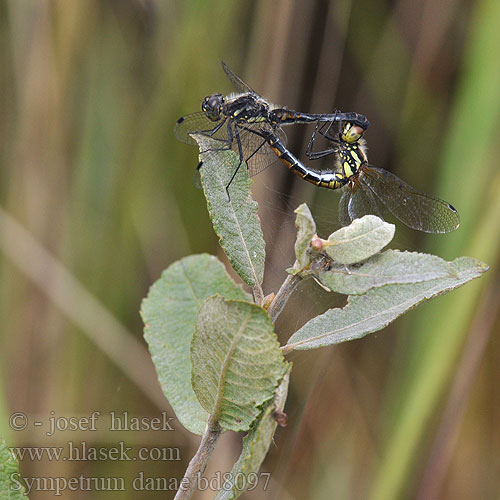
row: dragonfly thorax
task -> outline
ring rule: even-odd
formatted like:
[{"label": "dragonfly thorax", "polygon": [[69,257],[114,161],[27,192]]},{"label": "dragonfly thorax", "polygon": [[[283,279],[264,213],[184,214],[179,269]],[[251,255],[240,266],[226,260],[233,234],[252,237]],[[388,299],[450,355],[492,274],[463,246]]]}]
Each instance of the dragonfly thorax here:
[{"label": "dragonfly thorax", "polygon": [[213,94],[210,96],[206,96],[203,101],[201,108],[208,118],[213,121],[217,121],[220,119],[224,102],[224,97],[220,94]]},{"label": "dragonfly thorax", "polygon": [[227,101],[224,106],[223,114],[230,117],[238,123],[249,123],[265,121],[269,121],[269,104],[264,100],[253,94],[242,94],[231,101]]},{"label": "dragonfly thorax", "polygon": [[358,142],[353,144],[346,144],[341,154],[341,164],[344,176],[347,178],[349,178],[356,175],[362,166],[362,165],[366,163],[366,157],[362,148],[362,147]]}]

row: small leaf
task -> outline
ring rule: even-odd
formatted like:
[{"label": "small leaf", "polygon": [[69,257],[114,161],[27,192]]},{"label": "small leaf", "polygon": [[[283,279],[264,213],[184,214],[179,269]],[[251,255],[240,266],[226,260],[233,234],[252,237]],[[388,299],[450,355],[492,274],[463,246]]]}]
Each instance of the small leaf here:
[{"label": "small leaf", "polygon": [[295,224],[297,228],[297,235],[295,245],[296,264],[294,266],[294,270],[297,271],[306,268],[310,262],[308,251],[311,240],[316,232],[316,225],[309,208],[304,202],[294,211],[297,215]]},{"label": "small leaf", "polygon": [[200,405],[191,385],[191,361],[190,357],[191,341],[195,330],[199,310],[203,301],[207,298],[217,293],[229,298],[250,300],[249,296],[228,276],[222,263],[215,257],[203,254],[187,257],[174,263],[165,270],[160,278],[151,288],[141,307],[141,315],[146,326],[144,333],[162,389],[182,425],[192,432],[201,435],[205,428],[208,415]]},{"label": "small leaf", "polygon": [[346,266],[335,265],[331,270],[318,272],[318,277],[323,285],[332,291],[343,294],[360,294],[365,293],[372,288],[379,287],[390,284],[416,283],[455,275],[453,264],[433,255],[410,252],[401,252],[397,250],[388,250],[382,253],[373,256],[362,264]]},{"label": "small leaf", "polygon": [[19,472],[18,462],[13,456],[3,438],[0,438],[0,498],[3,500],[19,500],[27,498],[22,477]]},{"label": "small leaf", "polygon": [[[229,188],[230,200],[226,188],[239,163],[238,155],[232,151],[221,151],[216,154],[200,155],[202,166],[200,170],[202,184],[207,202],[208,209],[215,231],[226,254],[232,266],[245,283],[253,287],[262,283],[264,274],[265,244],[257,212],[257,203],[252,199],[250,188],[251,183],[245,163],[241,165]],[[193,135],[202,150],[209,150],[214,147],[214,141],[201,135]]]},{"label": "small leaf", "polygon": [[278,424],[273,414],[276,409],[283,410],[287,397],[291,363],[288,368],[282,380],[275,393],[274,401],[268,405],[263,414],[244,438],[242,444],[242,451],[239,458],[232,468],[229,479],[225,481],[223,487],[214,500],[233,500],[240,496],[249,486],[254,486],[258,480],[259,483],[265,479],[257,475],[260,467],[266,456],[270,446]]},{"label": "small leaf", "polygon": [[193,388],[202,406],[222,428],[238,431],[247,431],[262,411],[262,405],[273,397],[275,389],[284,375],[286,367],[271,320],[264,309],[252,303],[240,301],[226,300],[218,295],[205,300],[199,312],[197,328],[192,341],[192,382]]},{"label": "small leaf", "polygon": [[370,257],[378,252],[383,248],[392,240],[395,230],[395,226],[384,221],[378,217],[373,215],[366,215],[359,219],[355,219],[351,224],[336,231],[328,237],[328,243],[325,243],[325,250],[332,259],[341,264],[351,264],[360,262]]},{"label": "small leaf", "polygon": [[360,338],[383,328],[405,312],[411,309],[424,301],[456,288],[479,276],[489,268],[485,264],[475,259],[467,257],[461,257],[450,263],[454,275],[420,283],[410,284],[395,284],[373,289],[363,295],[349,296],[348,303],[343,309],[332,309],[308,322],[291,337],[283,349],[284,353],[292,350],[311,349],[326,346]]}]

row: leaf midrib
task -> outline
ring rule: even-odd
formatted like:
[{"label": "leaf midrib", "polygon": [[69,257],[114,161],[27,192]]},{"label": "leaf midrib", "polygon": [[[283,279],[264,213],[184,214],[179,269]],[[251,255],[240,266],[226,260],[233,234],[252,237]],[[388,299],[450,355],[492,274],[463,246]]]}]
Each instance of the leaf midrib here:
[{"label": "leaf midrib", "polygon": [[[230,347],[227,352],[220,371],[219,378],[219,382],[217,386],[217,391],[215,399],[213,411],[212,413],[214,422],[219,420],[222,403],[224,396],[224,390],[227,371],[235,349],[239,340],[243,334],[250,320],[251,313],[248,313],[246,319],[242,323],[235,335],[233,336]],[[227,324],[228,329],[229,331],[229,324]]]},{"label": "leaf midrib", "polygon": [[[282,349],[286,348],[286,351],[290,351],[295,349],[299,346],[315,342],[329,336],[337,335],[348,329],[355,328],[366,322],[388,313],[395,309],[401,308],[402,305],[413,302],[412,298],[399,303],[389,308],[379,312],[360,321],[352,323],[337,330],[332,331],[313,337],[296,342],[292,344],[286,344]],[[438,285],[437,286],[429,289],[414,297],[425,298],[426,294],[436,289],[440,290],[444,292],[448,288],[443,288]],[[470,277],[462,277],[461,279],[456,281],[453,285],[456,285]],[[474,278],[480,275],[478,274],[474,276]],[[415,306],[420,302],[415,302]],[[366,331],[367,335],[370,331]]]}]

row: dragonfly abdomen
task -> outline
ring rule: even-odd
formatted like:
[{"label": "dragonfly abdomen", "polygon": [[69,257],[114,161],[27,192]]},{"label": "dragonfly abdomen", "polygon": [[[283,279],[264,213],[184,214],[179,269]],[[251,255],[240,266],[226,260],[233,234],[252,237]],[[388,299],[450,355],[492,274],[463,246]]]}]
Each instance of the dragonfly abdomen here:
[{"label": "dragonfly abdomen", "polygon": [[264,133],[269,146],[278,157],[287,167],[291,171],[303,179],[318,186],[330,189],[339,189],[348,182],[348,178],[337,172],[327,171],[317,171],[309,168],[305,165],[292,154],[286,148],[279,138],[270,133]]},{"label": "dragonfly abdomen", "polygon": [[351,112],[343,113],[345,112],[336,111],[330,114],[319,114],[303,113],[283,108],[275,108],[270,110],[269,114],[269,118],[272,124],[279,125],[294,123],[305,123],[324,122],[337,121],[335,122],[346,121],[351,122],[361,127],[364,131],[369,127],[370,123],[365,116],[357,113]]}]

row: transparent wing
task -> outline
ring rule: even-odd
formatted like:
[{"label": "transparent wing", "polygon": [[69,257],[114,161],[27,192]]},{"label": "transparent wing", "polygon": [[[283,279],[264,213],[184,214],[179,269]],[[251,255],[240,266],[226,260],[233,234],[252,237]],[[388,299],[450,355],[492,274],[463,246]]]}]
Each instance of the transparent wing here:
[{"label": "transparent wing", "polygon": [[349,216],[351,220],[362,217],[369,214],[377,215],[378,217],[382,218],[377,202],[373,194],[361,184],[356,179],[356,183],[353,189],[353,192],[349,200],[348,209]]},{"label": "transparent wing", "polygon": [[360,183],[368,187],[394,216],[411,228],[430,233],[445,233],[457,229],[460,223],[459,215],[454,207],[445,201],[418,191],[391,173],[380,168],[370,166],[364,168],[360,176]]},{"label": "transparent wing", "polygon": [[382,218],[377,201],[371,191],[358,182],[357,179],[345,187],[339,203],[339,220],[342,226],[349,225],[353,220],[364,216],[370,214],[376,215]]},{"label": "transparent wing", "polygon": [[197,112],[182,117],[177,120],[174,128],[174,132],[177,139],[182,142],[193,145],[197,145],[196,141],[188,134],[197,133],[211,137],[216,141],[227,141],[227,129],[226,124],[220,123],[226,120],[225,116],[220,120],[215,122],[211,120],[202,112]]},{"label": "transparent wing", "polygon": [[348,185],[343,188],[343,191],[339,203],[339,221],[342,226],[346,226],[350,224],[351,220],[349,216],[348,207],[350,198],[352,193],[352,189],[350,185]]},{"label": "transparent wing", "polygon": [[[265,139],[258,134],[261,130],[265,130],[271,132],[280,139],[286,147],[287,141],[287,137],[284,131],[280,128],[274,129],[268,124],[264,122],[252,123],[244,126],[244,129],[239,128],[244,155],[244,160],[246,161],[250,176],[255,176],[276,162],[280,162],[279,158],[275,154],[268,145]],[[234,143],[232,149],[238,153],[238,145]]]},{"label": "transparent wing", "polygon": [[201,178],[200,173],[200,168],[203,166],[201,162],[198,167],[195,171],[193,175],[193,184],[196,189],[201,190],[202,188]]},{"label": "transparent wing", "polygon": [[[271,131],[285,144],[287,140],[286,134],[280,129],[272,130],[271,125],[260,123],[246,124],[244,128],[238,126],[233,128],[233,139],[231,148],[236,154],[240,155],[236,134],[239,134],[243,155],[243,159],[246,163],[249,171],[250,176],[255,176],[274,163],[280,160],[270,148],[265,140],[257,133],[264,129]],[[205,155],[216,155],[220,150],[216,143],[213,148],[204,152]]]},{"label": "transparent wing", "polygon": [[227,64],[222,61],[222,65],[223,69],[227,76],[234,86],[239,92],[256,94],[256,92],[239,77],[227,66]]},{"label": "transparent wing", "polygon": [[[243,154],[243,161],[246,161],[251,175],[256,175],[273,163],[277,158],[266,142],[258,133],[262,130],[267,130],[276,135],[286,146],[287,138],[282,129],[273,129],[271,125],[266,122],[255,122],[242,125],[231,123],[232,140],[231,149],[240,155],[237,136],[240,140]],[[210,139],[211,147],[203,153],[208,154],[215,154],[219,151],[229,149],[228,130],[228,121],[225,117],[216,122],[210,121],[202,111],[179,118],[174,128],[174,133],[179,141],[193,145],[198,145],[190,134],[200,134]]]}]

